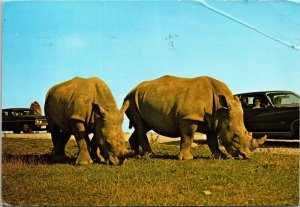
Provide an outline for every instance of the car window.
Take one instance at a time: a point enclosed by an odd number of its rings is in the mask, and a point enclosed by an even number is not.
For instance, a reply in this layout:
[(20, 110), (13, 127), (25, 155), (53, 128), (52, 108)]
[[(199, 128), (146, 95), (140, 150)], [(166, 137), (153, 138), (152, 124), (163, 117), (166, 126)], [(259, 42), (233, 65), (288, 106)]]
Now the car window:
[(19, 116), (23, 115), (23, 112), (21, 111), (14, 111), (14, 116)]
[(254, 97), (248, 97), (248, 104), (249, 104), (253, 105)]
[(9, 114), (9, 112), (7, 111), (2, 111), (2, 116), (8, 116)]
[(298, 96), (294, 94), (290, 93), (276, 93), (278, 94), (274, 94), (270, 95), (270, 97), (272, 101), (274, 106), (277, 107), (286, 107), (299, 106), (300, 100)]
[(261, 107), (265, 107), (269, 105), (267, 100), (265, 96), (259, 95), (246, 95), (241, 97), (241, 101), (243, 108), (252, 108), (256, 105), (254, 103), (255, 99), (259, 99), (261, 103)]

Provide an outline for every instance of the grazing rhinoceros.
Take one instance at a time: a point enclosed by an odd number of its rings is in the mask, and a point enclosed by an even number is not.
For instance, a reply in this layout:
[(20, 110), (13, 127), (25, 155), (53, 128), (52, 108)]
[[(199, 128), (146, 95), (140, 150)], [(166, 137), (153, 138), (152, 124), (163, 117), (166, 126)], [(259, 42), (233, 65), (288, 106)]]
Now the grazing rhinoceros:
[[(171, 137), (181, 137), (180, 150), (178, 157), (180, 160), (185, 159), (193, 159), (190, 149), (195, 131), (207, 134), (207, 143), (212, 153), (215, 158), (227, 158), (227, 155), (220, 150), (218, 140), (219, 138), (226, 149), (233, 157), (243, 156), (243, 158), (249, 158), (253, 150), (263, 144), (266, 140), (266, 136), (259, 139), (253, 139), (252, 134), (247, 131), (244, 125), (243, 118), (243, 110), (238, 98), (234, 96), (225, 84), (219, 81), (209, 77), (185, 78), (181, 78), (170, 76), (163, 76), (163, 77), (150, 81), (143, 82), (137, 86), (128, 94), (124, 100), (123, 107), (127, 108), (126, 112), (131, 124), (135, 129), (129, 140), (130, 145), (136, 154), (143, 154), (152, 152), (149, 142), (146, 135), (149, 130), (153, 130), (159, 134)], [(138, 151), (141, 145), (142, 152)]]
[[(100, 159), (111, 164), (122, 164), (126, 150), (125, 143), (121, 127), (125, 110), (118, 111), (115, 101), (109, 88), (103, 81), (97, 78), (83, 78), (78, 77), (54, 86), (48, 91), (45, 102), (45, 114), (48, 121), (48, 128), (51, 133), (54, 150), (54, 156), (56, 160), (61, 160), (65, 158), (65, 146), (71, 135), (74, 135), (79, 148), (79, 153), (75, 164), (85, 165), (93, 162), (91, 158), (90, 153), (94, 159)], [(94, 136), (91, 143), (88, 134), (93, 132)]]

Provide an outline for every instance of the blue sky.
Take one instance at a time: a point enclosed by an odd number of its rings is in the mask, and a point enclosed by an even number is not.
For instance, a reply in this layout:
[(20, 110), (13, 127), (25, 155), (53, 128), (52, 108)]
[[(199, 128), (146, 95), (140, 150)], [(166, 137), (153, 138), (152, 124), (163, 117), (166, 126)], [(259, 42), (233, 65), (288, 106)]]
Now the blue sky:
[[(110, 88), (119, 107), (127, 93), (140, 82), (156, 78), (166, 74), (184, 77), (192, 77), (208, 75), (225, 82), (234, 93), (262, 90), (291, 90), (300, 94), (299, 80), (300, 74), (300, 51), (286, 45), (300, 48), (300, 1), (293, 1), (4, 1), (3, 5), (2, 30), (2, 108), (15, 107), (27, 107), (36, 99), (43, 107), (46, 91), (54, 85), (77, 76), (86, 77), (97, 76), (104, 80)], [(204, 6), (206, 5), (224, 13), (224, 16)], [(261, 31), (278, 40), (272, 39), (260, 33)], [(238, 23), (227, 17), (232, 17), (242, 22)], [(243, 23), (249, 24), (252, 28), (246, 27)]]

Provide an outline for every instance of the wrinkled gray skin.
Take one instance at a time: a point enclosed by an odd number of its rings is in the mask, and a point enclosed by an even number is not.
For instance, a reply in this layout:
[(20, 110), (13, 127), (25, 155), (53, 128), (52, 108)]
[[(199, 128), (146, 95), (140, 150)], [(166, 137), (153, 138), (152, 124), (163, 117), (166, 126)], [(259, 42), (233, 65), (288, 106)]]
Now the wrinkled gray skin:
[(171, 137), (181, 137), (180, 150), (178, 157), (180, 160), (185, 159), (193, 159), (190, 149), (195, 132), (205, 133), (207, 136), (207, 142), (214, 158), (228, 158), (227, 154), (222, 152), (219, 147), (218, 138), (232, 157), (246, 158), (250, 158), (252, 151), (264, 143), (266, 136), (259, 139), (253, 139), (252, 134), (247, 131), (244, 125), (243, 116), (243, 111), (239, 99), (235, 97), (224, 83), (209, 77), (187, 78), (179, 78), (171, 76), (163, 76), (163, 77), (150, 81), (143, 82), (134, 88), (124, 99), (123, 108), (128, 108), (126, 114), (135, 130), (129, 139), (130, 144), (136, 155), (144, 155), (152, 152), (149, 142), (146, 135), (149, 130), (153, 130), (159, 134)]
[[(121, 128), (124, 114), (124, 110), (118, 110), (114, 99), (107, 85), (101, 80), (97, 78), (88, 78), (86, 79), (77, 77), (70, 80), (54, 86), (47, 93), (45, 104), (45, 114), (48, 121), (48, 128), (51, 133), (54, 150), (54, 157), (56, 161), (63, 161), (65, 158), (65, 146), (71, 135), (74, 135), (78, 144), (79, 152), (76, 162), (77, 165), (86, 165), (91, 163), (95, 160), (104, 162), (115, 165), (122, 164), (126, 152), (125, 145), (125, 140)], [(88, 136), (91, 132), (94, 134), (91, 143)]]

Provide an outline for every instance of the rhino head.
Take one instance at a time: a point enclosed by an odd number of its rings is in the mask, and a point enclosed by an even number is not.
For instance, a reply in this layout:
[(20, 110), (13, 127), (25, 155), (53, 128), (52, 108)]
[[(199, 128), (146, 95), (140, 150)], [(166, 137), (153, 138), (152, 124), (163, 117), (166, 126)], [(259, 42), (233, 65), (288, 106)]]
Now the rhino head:
[(101, 107), (96, 104), (93, 104), (94, 120), (95, 124), (94, 135), (93, 140), (94, 138), (99, 151), (97, 153), (100, 160), (110, 164), (116, 165), (120, 165), (124, 162), (127, 152), (125, 145), (125, 140), (122, 131), (122, 125), (124, 114), (124, 110), (119, 110), (115, 107), (112, 107), (105, 109)]
[(267, 137), (266, 135), (258, 139), (254, 139), (251, 133), (247, 131), (244, 125), (243, 109), (239, 100), (237, 97), (228, 101), (226, 99), (224, 96), (219, 97), (222, 108), (218, 110), (218, 138), (220, 139), (226, 150), (229, 153), (234, 157), (241, 157), (244, 159), (249, 159), (253, 151), (260, 146), (266, 141)]

